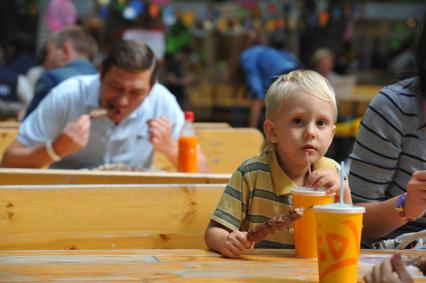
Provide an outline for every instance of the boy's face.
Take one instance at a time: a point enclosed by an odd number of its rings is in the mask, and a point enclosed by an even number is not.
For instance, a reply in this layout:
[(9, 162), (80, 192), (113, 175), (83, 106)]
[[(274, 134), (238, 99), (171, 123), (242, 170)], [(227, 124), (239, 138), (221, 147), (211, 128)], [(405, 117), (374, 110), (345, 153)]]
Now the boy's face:
[(307, 155), (308, 153), (310, 162), (314, 162), (324, 155), (328, 149), (332, 141), (335, 132), (334, 117), (334, 110), (331, 103), (304, 92), (298, 92), (287, 100), (272, 120), (267, 119), (265, 122), (265, 132), (268, 139), (277, 145), (279, 161), (282, 166), (306, 166), (307, 162)]

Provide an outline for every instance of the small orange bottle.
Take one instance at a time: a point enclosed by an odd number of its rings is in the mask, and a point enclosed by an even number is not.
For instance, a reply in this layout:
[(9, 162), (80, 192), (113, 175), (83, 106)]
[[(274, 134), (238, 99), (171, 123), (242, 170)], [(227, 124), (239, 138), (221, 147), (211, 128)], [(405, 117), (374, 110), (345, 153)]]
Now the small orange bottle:
[(178, 172), (197, 172), (197, 148), (198, 140), (195, 134), (195, 131), (193, 126), (194, 116), (194, 112), (185, 112), (185, 122), (182, 129), (179, 139), (178, 165)]

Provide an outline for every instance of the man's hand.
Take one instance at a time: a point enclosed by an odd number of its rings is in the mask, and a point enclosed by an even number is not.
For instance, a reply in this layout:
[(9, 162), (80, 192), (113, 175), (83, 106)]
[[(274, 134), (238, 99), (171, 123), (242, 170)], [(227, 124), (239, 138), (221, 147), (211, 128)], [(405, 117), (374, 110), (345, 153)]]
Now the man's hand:
[(177, 150), (177, 143), (173, 140), (172, 135), (172, 126), (169, 120), (163, 116), (159, 118), (153, 119), (148, 120), (148, 126), (149, 140), (152, 144), (155, 150), (160, 152), (169, 157), (171, 149)]
[(426, 170), (421, 171), (417, 171), (413, 173), (411, 178), (407, 186), (407, 192), (406, 203), (404, 207), (405, 212), (407, 217), (411, 219), (416, 219), (423, 216), (426, 211)]
[(80, 117), (66, 125), (62, 133), (55, 139), (53, 143), (53, 147), (56, 153), (62, 157), (65, 157), (74, 153), (78, 152), (84, 148), (87, 144), (89, 139), (91, 122), (89, 115), (81, 115)]

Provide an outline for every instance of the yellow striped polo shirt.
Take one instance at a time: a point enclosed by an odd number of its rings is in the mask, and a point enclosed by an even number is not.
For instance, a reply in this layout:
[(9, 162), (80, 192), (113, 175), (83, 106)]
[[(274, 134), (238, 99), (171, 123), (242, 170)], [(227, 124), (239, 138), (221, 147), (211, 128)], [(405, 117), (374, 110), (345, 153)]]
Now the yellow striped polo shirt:
[[(254, 157), (244, 162), (233, 174), (230, 180), (226, 186), (218, 205), (211, 218), (212, 220), (217, 222), (232, 230), (246, 231), (275, 216), (282, 214), (287, 213), (291, 204), (291, 198), (290, 193), (291, 189), (297, 186), (284, 172), (279, 165), (275, 151), (271, 151), (258, 156)], [(287, 229), (268, 236), (265, 240), (256, 244), (256, 248), (293, 248), (294, 241), (293, 236), (294, 228)], [(326, 168), (338, 171), (338, 164), (334, 160), (323, 157), (313, 164), (313, 169)]]

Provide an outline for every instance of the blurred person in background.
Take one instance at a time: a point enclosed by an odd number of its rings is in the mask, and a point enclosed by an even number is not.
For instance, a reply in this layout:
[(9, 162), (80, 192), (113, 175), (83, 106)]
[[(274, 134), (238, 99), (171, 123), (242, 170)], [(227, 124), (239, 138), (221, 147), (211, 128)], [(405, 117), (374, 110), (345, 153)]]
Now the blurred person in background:
[(36, 84), (33, 98), (27, 110), (25, 119), (36, 109), (38, 105), (48, 94), (53, 88), (63, 81), (69, 78), (77, 75), (94, 74), (98, 72), (97, 68), (90, 62), (95, 55), (97, 48), (96, 42), (91, 35), (87, 33), (84, 29), (78, 26), (70, 26), (62, 29), (52, 34), (48, 42), (45, 61), (44, 65), (48, 71), (44, 72), (38, 80)]
[(331, 82), (334, 80), (338, 79), (339, 75), (338, 75), (333, 71), (335, 63), (335, 57), (334, 52), (329, 49), (325, 48), (320, 48), (315, 51), (312, 57), (312, 62), (314, 70), (316, 71), (326, 78)]
[(36, 64), (35, 60), (32, 54), (34, 47), (30, 37), (28, 34), (20, 32), (13, 36), (7, 43), (5, 47), (5, 63), (0, 68), (0, 119), (10, 118), (21, 119), (24, 113), (26, 108), (30, 102), (33, 94), (29, 84), (25, 75), (28, 70)]
[(282, 50), (283, 44), (281, 41), (279, 44), (271, 41), (270, 46), (263, 45), (257, 38), (259, 36), (253, 33), (250, 33), (246, 45), (248, 47), (243, 50), (240, 56), (240, 64), (244, 74), (245, 79), (245, 83), (250, 92), (251, 96), (250, 114), (248, 127), (258, 127), (261, 120), (261, 113), (264, 106), (264, 101), (266, 90), (275, 78), (280, 75), (285, 74), (302, 67), (301, 63), (293, 54), (286, 50)]
[(195, 79), (193, 75), (187, 72), (190, 58), (192, 52), (190, 46), (185, 46), (179, 50), (174, 54), (167, 55), (166, 60), (166, 64), (165, 85), (175, 96), (181, 108), (185, 110), (187, 99), (186, 88), (190, 85), (194, 83)]
[[(75, 76), (64, 81), (52, 90), (31, 115), (23, 121), (18, 136), (5, 152), (0, 167), (15, 167), (38, 168), (48, 166), (52, 168), (69, 169), (94, 168), (107, 164), (121, 163), (136, 169), (146, 169), (151, 168), (154, 150), (164, 154), (173, 165), (177, 166), (178, 158), (178, 138), (184, 122), (184, 116), (174, 96), (162, 85), (157, 82), (156, 74), (158, 64), (153, 52), (146, 44), (136, 41), (120, 40), (113, 45), (108, 55), (103, 61), (99, 74)], [(197, 154), (199, 172), (207, 171), (207, 163), (204, 154), (199, 150)], [(89, 114), (94, 110), (104, 110), (104, 114), (96, 119)]]

